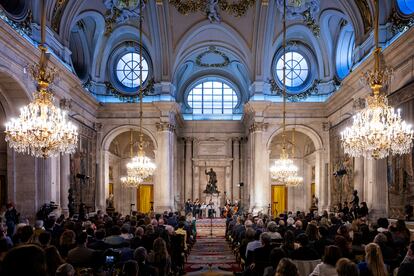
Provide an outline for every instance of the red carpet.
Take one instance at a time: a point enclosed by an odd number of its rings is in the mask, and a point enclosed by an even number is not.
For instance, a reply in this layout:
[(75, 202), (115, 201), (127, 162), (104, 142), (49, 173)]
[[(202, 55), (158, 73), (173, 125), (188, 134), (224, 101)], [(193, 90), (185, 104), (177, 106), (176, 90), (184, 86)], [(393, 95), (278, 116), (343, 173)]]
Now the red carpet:
[[(240, 270), (239, 266), (236, 262), (236, 259), (224, 237), (225, 231), (225, 219), (213, 219), (212, 223), (209, 219), (205, 219), (201, 220), (197, 220), (197, 241), (188, 257), (185, 269), (187, 273), (186, 275), (233, 275), (233, 272), (239, 272)], [(213, 226), (211, 229), (211, 222)], [(212, 237), (209, 235), (213, 233)]]

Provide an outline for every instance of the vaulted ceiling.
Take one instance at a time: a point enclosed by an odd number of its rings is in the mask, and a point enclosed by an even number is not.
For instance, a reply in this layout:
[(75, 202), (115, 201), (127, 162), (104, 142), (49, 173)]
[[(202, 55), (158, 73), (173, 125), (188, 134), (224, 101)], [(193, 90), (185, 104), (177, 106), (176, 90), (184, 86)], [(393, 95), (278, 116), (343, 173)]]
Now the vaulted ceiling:
[[(154, 95), (166, 93), (174, 97), (179, 102), (184, 102), (184, 93), (191, 83), (204, 76), (218, 76), (235, 84), (239, 88), (243, 103), (256, 94), (274, 95), (278, 88), (275, 79), (275, 59), (280, 51), (282, 40), (282, 0), (224, 0), (199, 2), (206, 3), (204, 8), (188, 5), (199, 0), (147, 0), (143, 11), (144, 19), (142, 40), (150, 65), (152, 82), (151, 91)], [(291, 100), (302, 100), (313, 94), (317, 95), (316, 100), (324, 99), (337, 90), (343, 77), (362, 59), (372, 50), (373, 0), (288, 0), (287, 39), (290, 47), (306, 55), (311, 70), (312, 81), (300, 91), (291, 91), (292, 96)], [(47, 0), (47, 24), (51, 30), (50, 36), (60, 47), (49, 44), (60, 52), (65, 53), (65, 46), (70, 54), (60, 54), (61, 58), (72, 66), (74, 71), (91, 92), (102, 95), (107, 94), (112, 72), (108, 65), (115, 50), (124, 47), (135, 47), (139, 41), (138, 20), (139, 8), (120, 10), (114, 9), (121, 0)], [(34, 22), (39, 22), (40, 12), (39, 0), (18, 0), (13, 6), (8, 1), (0, 0), (0, 5), (12, 16), (22, 18), (25, 10), (31, 10)], [(380, 0), (380, 23), (383, 27), (398, 10), (396, 0)], [(351, 49), (351, 53), (345, 53), (345, 61), (338, 60), (341, 40), (346, 39), (345, 27), (349, 29), (348, 40), (355, 44), (343, 50)], [(387, 43), (394, 34), (384, 27), (380, 35), (382, 44)], [(236, 9), (226, 8), (225, 3), (233, 3)], [(216, 10), (211, 10), (210, 2), (217, 2)], [(341, 73), (337, 66), (349, 66)]]

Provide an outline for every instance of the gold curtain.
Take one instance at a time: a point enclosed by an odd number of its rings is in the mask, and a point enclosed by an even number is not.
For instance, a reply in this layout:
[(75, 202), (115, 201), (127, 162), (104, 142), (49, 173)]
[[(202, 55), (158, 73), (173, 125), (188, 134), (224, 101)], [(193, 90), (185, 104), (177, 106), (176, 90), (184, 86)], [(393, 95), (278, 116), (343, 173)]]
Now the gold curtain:
[(315, 195), (315, 183), (311, 183), (311, 196)]
[(279, 185), (272, 185), (272, 215), (276, 216), (284, 212), (287, 208), (287, 189), (285, 186)]
[(140, 185), (137, 191), (137, 201), (138, 211), (145, 213), (149, 212), (151, 208), (151, 203), (153, 200), (153, 186), (151, 185)]

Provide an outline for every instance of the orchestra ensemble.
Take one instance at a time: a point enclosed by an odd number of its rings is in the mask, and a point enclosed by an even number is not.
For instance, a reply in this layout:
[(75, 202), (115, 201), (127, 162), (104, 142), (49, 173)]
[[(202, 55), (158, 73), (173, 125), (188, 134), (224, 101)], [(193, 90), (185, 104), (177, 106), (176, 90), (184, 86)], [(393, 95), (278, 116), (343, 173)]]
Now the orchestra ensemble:
[(220, 214), (217, 215), (216, 207), (213, 201), (211, 199), (208, 203), (202, 202), (197, 198), (194, 202), (188, 199), (185, 204), (185, 213), (187, 214), (191, 213), (196, 219), (209, 218), (215, 218), (219, 215), (219, 217), (226, 218), (228, 215), (239, 214), (240, 210), (238, 201), (231, 202), (229, 199), (225, 200), (224, 207), (218, 208)]

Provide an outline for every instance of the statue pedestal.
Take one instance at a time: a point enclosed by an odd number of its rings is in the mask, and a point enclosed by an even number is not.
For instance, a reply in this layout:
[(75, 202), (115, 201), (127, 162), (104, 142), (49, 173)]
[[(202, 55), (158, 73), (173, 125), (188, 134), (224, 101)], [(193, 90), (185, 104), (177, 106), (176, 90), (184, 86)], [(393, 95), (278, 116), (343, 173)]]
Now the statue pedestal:
[(214, 205), (213, 204), (213, 208), (215, 211), (214, 217), (220, 217), (220, 198), (219, 194), (205, 194), (204, 201), (207, 205), (207, 217), (208, 215), (208, 210), (212, 207), (208, 206), (210, 199)]

